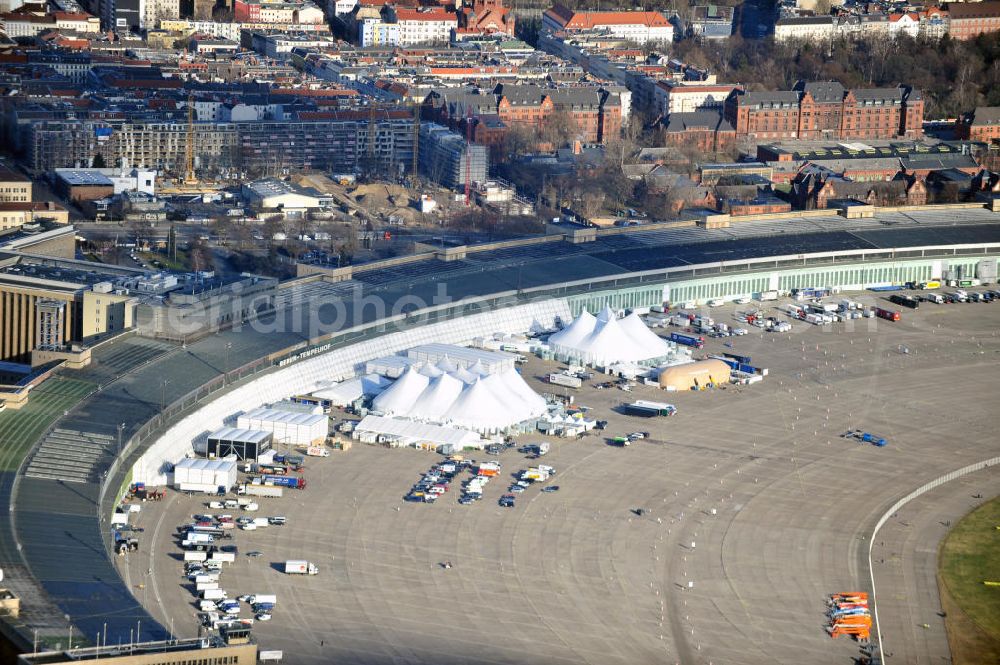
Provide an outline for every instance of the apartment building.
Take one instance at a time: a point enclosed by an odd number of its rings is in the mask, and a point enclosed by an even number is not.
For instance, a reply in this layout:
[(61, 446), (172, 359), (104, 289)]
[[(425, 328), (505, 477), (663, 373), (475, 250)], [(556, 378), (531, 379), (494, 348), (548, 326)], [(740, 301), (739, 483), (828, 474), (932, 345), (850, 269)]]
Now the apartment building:
[(425, 7), (416, 9), (400, 8), (385, 11), (386, 14), (394, 14), (395, 20), (399, 27), (399, 45), (406, 46), (421, 44), (447, 44), (450, 40), (452, 31), (458, 29), (458, 18), (456, 13), (449, 11), (442, 7)]
[(724, 109), (726, 119), (735, 128), (738, 138), (771, 139), (793, 138), (806, 139), (835, 138), (839, 139), (918, 138), (922, 137), (923, 99), (918, 90), (902, 85), (896, 88), (847, 90), (837, 82), (800, 82), (790, 91), (754, 92), (734, 91), (727, 100)]
[(562, 5), (557, 4), (544, 12), (542, 18), (542, 28), (551, 33), (569, 33), (598, 30), (602, 30), (614, 36), (644, 44), (651, 42), (668, 43), (674, 41), (675, 28), (660, 12), (632, 11), (577, 11), (569, 9)]
[(982, 142), (995, 145), (1000, 145), (1000, 107), (978, 107), (973, 111), (964, 115), (956, 122), (956, 137), (960, 139)]
[(981, 34), (1000, 31), (1000, 1), (993, 0), (985, 2), (970, 2), (952, 3), (948, 5), (949, 24), (950, 22), (949, 33), (952, 38), (962, 40), (972, 39)]
[(24, 175), (0, 165), (0, 202), (6, 203), (13, 202), (31, 202), (33, 193), (32, 181)]
[(731, 93), (742, 88), (734, 84), (707, 85), (698, 83), (688, 83), (669, 80), (656, 81), (654, 93), (656, 112), (662, 116), (670, 115), (676, 113), (689, 113), (707, 109), (721, 109)]

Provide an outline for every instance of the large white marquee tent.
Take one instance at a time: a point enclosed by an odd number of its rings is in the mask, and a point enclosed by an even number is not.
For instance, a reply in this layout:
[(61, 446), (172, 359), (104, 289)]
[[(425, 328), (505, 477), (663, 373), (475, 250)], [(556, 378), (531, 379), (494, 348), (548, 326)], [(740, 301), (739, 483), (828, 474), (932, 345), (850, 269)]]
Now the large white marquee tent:
[(546, 412), (546, 401), (531, 389), (514, 368), (505, 368), (496, 373), (489, 373), (480, 362), (465, 368), (443, 358), (435, 365), (409, 368), (394, 384), (373, 400), (373, 409), (382, 414), (422, 421), (451, 424), (481, 432), (495, 432), (542, 415)]
[(636, 313), (619, 320), (613, 310), (607, 307), (596, 318), (585, 310), (564, 329), (550, 336), (548, 342), (556, 356), (585, 364), (604, 366), (622, 362), (640, 362), (664, 359), (672, 354), (671, 346), (650, 330)]

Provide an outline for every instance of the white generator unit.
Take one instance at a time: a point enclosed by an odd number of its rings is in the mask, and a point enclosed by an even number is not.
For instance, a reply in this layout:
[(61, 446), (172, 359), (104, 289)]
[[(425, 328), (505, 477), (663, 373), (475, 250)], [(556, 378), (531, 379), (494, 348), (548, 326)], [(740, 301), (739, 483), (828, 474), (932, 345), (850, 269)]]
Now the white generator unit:
[(244, 429), (260, 430), (272, 433), (274, 442), (296, 445), (309, 445), (323, 443), (328, 435), (329, 425), (329, 418), (325, 415), (298, 413), (266, 408), (258, 408), (239, 416), (237, 420), (237, 427)]
[(174, 466), (174, 488), (180, 491), (189, 491), (214, 493), (218, 491), (220, 487), (228, 490), (236, 484), (237, 474), (237, 465), (235, 461), (229, 460), (215, 460), (186, 458)]

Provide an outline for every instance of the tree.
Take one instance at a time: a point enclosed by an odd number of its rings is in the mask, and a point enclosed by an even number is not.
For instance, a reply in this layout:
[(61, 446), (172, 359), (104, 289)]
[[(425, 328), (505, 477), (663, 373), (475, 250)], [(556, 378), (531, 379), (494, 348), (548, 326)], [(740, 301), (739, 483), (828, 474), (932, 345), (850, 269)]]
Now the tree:
[(92, 164), (92, 168), (100, 169), (107, 168), (105, 160), (103, 154), (98, 153), (93, 157)]
[(562, 109), (557, 109), (541, 120), (538, 135), (540, 142), (550, 144), (556, 148), (561, 148), (572, 142), (579, 135), (579, 129), (575, 119), (569, 111)]

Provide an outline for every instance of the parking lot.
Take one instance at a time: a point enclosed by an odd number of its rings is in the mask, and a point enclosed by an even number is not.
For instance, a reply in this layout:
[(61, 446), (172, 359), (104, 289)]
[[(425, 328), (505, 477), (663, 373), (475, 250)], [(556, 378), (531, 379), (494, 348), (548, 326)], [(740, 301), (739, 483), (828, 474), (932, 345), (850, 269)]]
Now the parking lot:
[[(529, 460), (512, 449), (500, 454), (500, 478), (484, 487), (484, 500), (460, 506), (457, 484), (432, 505), (406, 502), (402, 498), (440, 456), (410, 449), (395, 450), (362, 445), (306, 462), (307, 489), (286, 491), (281, 499), (260, 499), (260, 516), (284, 515), (288, 524), (233, 534), (240, 555), (220, 576), (230, 598), (249, 593), (277, 595), (272, 621), (253, 626), (262, 648), (281, 649), (290, 663), (673, 663), (848, 663), (858, 647), (846, 639), (832, 640), (824, 634), (824, 598), (833, 592), (852, 590), (867, 579), (860, 557), (866, 533), (889, 504), (926, 480), (995, 454), (1000, 414), (988, 404), (1000, 361), (1000, 304), (925, 304), (896, 321), (862, 320), (822, 327), (799, 322), (790, 333), (764, 333), (755, 327), (744, 337), (708, 340), (701, 354), (734, 350), (770, 372), (761, 384), (697, 392), (665, 393), (653, 387), (595, 390), (592, 381), (579, 390), (557, 388), (540, 380), (559, 365), (530, 358), (521, 371), (536, 391), (569, 394), (609, 427), (577, 440), (522, 436), (518, 443), (550, 441), (553, 447), (543, 460)], [(179, 636), (198, 635), (195, 597), (186, 585), (173, 536), (177, 526), (208, 510), (204, 498), (168, 493), (167, 500), (143, 506), (141, 551), (118, 563), (139, 600)], [(901, 586), (880, 591), (881, 608), (904, 626), (940, 623), (919, 585), (934, 577), (925, 570), (893, 577)], [(498, 506), (514, 472), (542, 462), (555, 467), (558, 492), (542, 493), (537, 484), (518, 494), (513, 509)], [(614, 407), (638, 399), (672, 402), (679, 410), (673, 417), (642, 419), (621, 415)], [(283, 574), (277, 567), (288, 559), (308, 560), (320, 568), (317, 576)], [(876, 433), (889, 441), (883, 449), (838, 436), (856, 428)], [(609, 445), (607, 438), (639, 430), (652, 435), (625, 448)], [(886, 662), (923, 662), (919, 652), (908, 659), (903, 635)], [(913, 570), (901, 555), (878, 565)], [(742, 307), (724, 306), (710, 311), (720, 321)], [(1000, 493), (994, 473), (982, 493)]]

